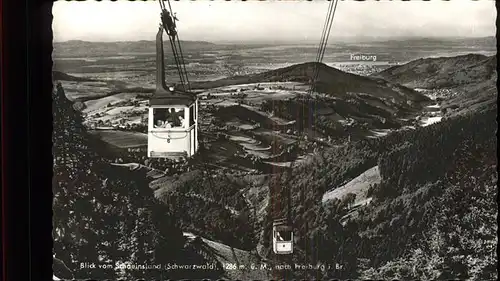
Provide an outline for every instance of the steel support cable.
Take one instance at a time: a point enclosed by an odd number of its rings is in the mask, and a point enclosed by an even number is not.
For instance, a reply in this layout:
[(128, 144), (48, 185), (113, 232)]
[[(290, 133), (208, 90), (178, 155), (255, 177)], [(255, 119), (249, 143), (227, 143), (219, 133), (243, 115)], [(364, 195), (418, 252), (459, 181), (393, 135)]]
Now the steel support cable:
[[(331, 10), (332, 2), (330, 2), (327, 12), (327, 17), (325, 20), (324, 27), (323, 25), (322, 33), (318, 50), (316, 55), (315, 62), (313, 65), (313, 72), (311, 76), (311, 84), (309, 88), (308, 92), (309, 96), (313, 92), (316, 79), (317, 79), (318, 65), (319, 64), (321, 55), (320, 55), (323, 44), (324, 38), (325, 40), (325, 35), (331, 12)], [(305, 113), (305, 109), (303, 104), (302, 109), (302, 118), (304, 119)], [(302, 122), (302, 126), (305, 127), (305, 122), (304, 120)]]
[[(328, 7), (327, 12), (327, 16), (325, 19), (319, 46), (317, 52), (315, 63), (313, 65), (313, 72), (311, 78), (311, 84), (309, 88), (308, 95), (312, 95), (313, 91), (314, 91), (319, 74), (319, 64), (322, 60), (322, 55), (326, 46), (325, 41), (327, 37), (328, 27), (331, 23), (332, 16), (333, 2), (336, 0), (331, 0)], [(310, 118), (309, 125), (311, 128), (314, 122), (313, 118)], [(303, 109), (302, 115), (305, 116), (305, 112)], [(305, 127), (305, 121), (303, 121), (303, 127)], [(308, 117), (312, 117), (312, 115), (310, 113)], [(303, 107), (304, 110), (304, 104)]]
[[(173, 44), (171, 39), (169, 35), (169, 41), (171, 45), (172, 51), (174, 58), (175, 63), (179, 74), (181, 76), (180, 67), (176, 53), (176, 51)], [(165, 24), (162, 18), (162, 24), (164, 29), (167, 33), (168, 36), (167, 26), (166, 28)], [(183, 79), (183, 78), (184, 77), (180, 76), (181, 82), (182, 84)]]
[[(310, 95), (312, 94), (316, 85), (316, 82), (319, 76), (319, 63), (321, 63), (324, 56), (324, 53), (326, 49), (326, 46), (333, 21), (333, 17), (337, 3), (336, 1), (334, 7), (334, 0), (329, 3), (327, 14), (323, 28), (319, 46), (317, 54), (315, 63), (313, 67), (313, 72), (311, 82), (308, 93)], [(308, 116), (310, 125), (311, 128), (314, 122), (311, 112), (311, 107), (309, 106)], [(302, 117), (305, 118), (305, 106), (303, 104)], [(305, 120), (303, 120), (302, 126), (306, 128)]]
[(180, 57), (182, 61), (182, 65), (184, 70), (185, 79), (187, 83), (188, 89), (188, 91), (191, 91), (190, 84), (187, 72), (185, 65), (184, 57), (183, 54), (181, 46), (180, 41), (178, 34), (177, 35), (177, 41), (179, 48), (180, 53)]
[(328, 30), (327, 30), (325, 39), (323, 43), (319, 60), (319, 62), (322, 62), (323, 60), (326, 49), (326, 47), (329, 37), (336, 9), (338, 1), (333, 0), (335, 1), (335, 4), (332, 11), (330, 15), (331, 15), (330, 20), (328, 26)]
[(172, 13), (172, 9), (171, 5), (170, 0), (167, 0), (168, 5), (171, 13)]
[[(320, 46), (320, 56), (317, 64), (315, 64), (315, 71), (312, 85), (311, 86), (311, 90), (310, 95), (313, 91), (319, 76), (319, 69), (320, 65), (319, 65), (323, 60), (326, 49), (327, 44), (330, 34), (331, 29), (333, 22), (334, 17), (338, 2), (338, 0), (332, 0), (330, 3), (329, 8), (329, 12), (327, 20), (328, 22), (327, 27), (328, 29), (325, 34), (325, 37), (322, 43), (322, 46)], [(311, 121), (310, 119), (311, 127), (313, 122), (312, 118), (312, 114), (311, 117)]]
[[(333, 19), (336, 9), (338, 1), (334, 0), (332, 0), (332, 1), (329, 6), (329, 11), (328, 13), (326, 22), (328, 23), (328, 30), (321, 43), (320, 49), (321, 51), (318, 62), (321, 62), (324, 56), (325, 49), (327, 41), (328, 41), (329, 35), (333, 21)], [(292, 172), (295, 162), (297, 158), (296, 158), (291, 161), (290, 168), (290, 175), (288, 179), (288, 198), (291, 198), (291, 194), (290, 183), (292, 176)], [(297, 149), (300, 149), (300, 137), (297, 142)], [(314, 84), (316, 79), (319, 72), (317, 72), (313, 80), (313, 82), (312, 87)], [(333, 5), (333, 1), (335, 1), (335, 4)], [(325, 22), (325, 26), (326, 28), (326, 24)], [(289, 211), (290, 213), (290, 209), (289, 207)]]
[(169, 35), (169, 39), (171, 46), (174, 58), (176, 65), (177, 70), (179, 75), (180, 81), (184, 89), (184, 78), (182, 74), (182, 70), (178, 56), (175, 44), (170, 36)]
[(182, 70), (180, 61), (175, 43), (172, 39), (171, 35), (169, 35), (169, 41), (171, 45), (172, 52), (175, 60), (178, 73), (180, 77), (181, 83), (184, 83), (184, 77), (182, 74)]
[[(315, 61), (317, 63), (321, 62), (320, 61), (321, 53), (326, 35), (328, 24), (330, 20), (333, 2), (333, 0), (332, 0), (329, 5), (327, 12), (327, 16), (325, 19), (324, 25), (322, 31), (322, 33), (316, 56)], [(313, 73), (311, 79), (312, 77), (312, 82), (314, 82), (318, 69), (318, 65), (314, 64)], [(312, 93), (314, 87), (314, 83), (311, 83), (310, 90), (309, 88), (309, 93)]]
[[(178, 56), (177, 50), (175, 44), (172, 39), (171, 35), (169, 35), (169, 40), (176, 65), (177, 70), (179, 75), (181, 84), (184, 85), (184, 78), (182, 74), (182, 70)], [(167, 31), (167, 29), (165, 25), (164, 26), (165, 31)], [(164, 11), (166, 11), (165, 9)]]
[(326, 38), (324, 47), (320, 61), (322, 61), (324, 57), (324, 54), (326, 50), (326, 45), (328, 41), (330, 34), (331, 29), (334, 17), (338, 2), (338, 0), (334, 2), (335, 3), (332, 14), (331, 19), (328, 30)]
[[(332, 0), (330, 3), (328, 10), (327, 19), (326, 17), (323, 33), (318, 51), (317, 58), (315, 66), (314, 71), (312, 82), (310, 89), (310, 93), (312, 93), (317, 80), (319, 75), (319, 63), (321, 63), (323, 59), (325, 51), (326, 51), (326, 45), (328, 40), (331, 27), (333, 22), (333, 18), (338, 1), (334, 0)], [(335, 6), (334, 4), (335, 1)]]
[[(172, 41), (172, 38), (169, 34), (169, 39), (171, 46), (173, 55), (177, 70), (179, 74), (180, 82), (183, 86), (183, 88), (185, 83), (184, 81), (184, 77), (182, 73), (182, 68), (179, 60), (177, 51), (175, 47), (175, 45)], [(166, 11), (167, 11), (165, 4), (161, 2), (163, 2), (163, 0), (159, 0), (160, 7), (162, 11), (162, 13)], [(167, 27), (163, 21), (163, 16), (162, 19), (162, 23), (163, 27), (167, 33), (168, 36), (169, 31), (168, 33)], [(171, 8), (170, 3), (169, 1), (170, 13), (172, 12)]]
[(177, 47), (175, 43), (175, 37), (170, 37), (170, 41), (174, 55), (174, 56), (176, 60), (178, 72), (180, 77), (183, 88), (184, 88), (185, 83), (185, 79), (184, 74), (182, 70), (182, 62), (179, 56), (179, 53)]
[[(318, 63), (322, 62), (326, 49), (326, 45), (328, 41), (332, 25), (335, 12), (337, 7), (338, 1), (338, 0), (333, 0), (330, 2), (328, 16), (327, 14), (327, 19), (325, 25), (328, 29), (323, 31), (324, 36), (322, 37), (322, 41), (320, 42), (319, 55)], [(319, 68), (317, 64), (316, 63), (315, 71), (312, 83), (310, 88), (310, 92), (311, 94), (313, 90), (319, 75)], [(299, 138), (298, 144), (300, 147), (300, 140)], [(291, 168), (293, 164), (295, 160), (293, 160), (291, 166)], [(333, 5), (333, 1), (335, 1), (335, 4)]]
[(175, 49), (175, 55), (178, 61), (178, 68), (179, 74), (182, 78), (182, 81), (184, 90), (186, 90), (186, 86), (187, 84), (189, 88), (189, 82), (187, 76), (187, 72), (185, 66), (184, 57), (183, 59), (182, 51), (180, 47), (179, 39), (178, 38), (178, 33), (177, 36), (177, 44), (175, 44), (175, 36), (173, 41), (172, 39), (171, 42), (173, 44), (172, 48)]
[(184, 81), (182, 73), (182, 70), (179, 59), (178, 58), (177, 51), (175, 45), (175, 44), (172, 40), (170, 36), (169, 39), (171, 45), (172, 51), (176, 65), (177, 71), (178, 72), (181, 84), (184, 85)]
[(333, 2), (333, 0), (331, 0), (327, 11), (327, 17), (325, 20), (322, 32), (322, 37), (321, 35), (320, 43), (319, 47), (317, 51), (316, 60), (314, 61), (318, 62), (320, 57), (321, 47), (326, 35), (327, 25), (329, 21), (329, 17), (331, 13)]
[(327, 24), (325, 26), (326, 29), (324, 35), (325, 35), (322, 42), (321, 43), (322, 45), (320, 46), (319, 55), (318, 61), (321, 62), (325, 51), (329, 36), (332, 24), (335, 11), (335, 9), (337, 2), (336, 0), (331, 0), (329, 8), (329, 12), (327, 20)]
[[(185, 66), (185, 62), (178, 34), (177, 32), (176, 35), (174, 36), (174, 40), (176, 36), (177, 38), (177, 44), (179, 48), (179, 54), (177, 54), (177, 48), (176, 51), (176, 57), (177, 55), (180, 60), (179, 63), (181, 65), (180, 68), (180, 72), (182, 73), (183, 79), (181, 80), (185, 81), (187, 85), (189, 91), (191, 90), (186, 68)], [(170, 14), (173, 15), (173, 10), (171, 6), (171, 4), (169, 0), (167, 0), (168, 6), (169, 6)], [(174, 16), (174, 25), (176, 20)], [(183, 83), (184, 86), (184, 82)]]
[[(320, 47), (318, 51), (319, 56), (316, 62), (319, 63), (323, 60), (325, 51), (331, 28), (338, 1), (332, 0), (329, 6), (329, 10), (325, 24), (323, 32), (324, 36), (323, 35), (320, 43)], [(288, 215), (290, 218), (291, 210), (291, 182), (293, 170), (294, 165), (297, 158), (296, 158), (291, 161), (290, 168), (289, 172), (290, 174), (287, 180), (288, 189), (287, 192), (288, 201), (290, 205), (288, 207)], [(318, 64), (315, 64), (315, 70), (310, 92), (311, 94), (319, 74), (319, 69)], [(300, 149), (300, 137), (297, 143), (297, 149)], [(335, 4), (332, 9), (332, 1), (335, 1)], [(325, 29), (328, 25), (328, 29), (325, 33)], [(307, 248), (306, 250), (306, 260), (307, 258)], [(307, 228), (307, 222), (306, 225)]]
[[(328, 30), (327, 30), (325, 39), (322, 43), (320, 55), (318, 62), (318, 63), (322, 63), (326, 49), (326, 47), (329, 37), (333, 21), (337, 6), (338, 2), (338, 0), (333, 0), (331, 3), (335, 2), (334, 7), (333, 5), (333, 10), (330, 11), (329, 16)], [(313, 82), (311, 85), (311, 90), (311, 94), (313, 90), (317, 80), (319, 76), (319, 66), (320, 65), (316, 64), (316, 70), (314, 75)]]

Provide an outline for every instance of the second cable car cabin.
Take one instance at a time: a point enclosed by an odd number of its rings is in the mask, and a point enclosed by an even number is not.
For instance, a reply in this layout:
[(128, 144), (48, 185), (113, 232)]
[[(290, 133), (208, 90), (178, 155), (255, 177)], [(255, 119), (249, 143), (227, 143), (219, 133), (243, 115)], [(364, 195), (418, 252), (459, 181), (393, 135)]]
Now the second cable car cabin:
[(276, 254), (293, 254), (293, 239), (294, 241), (293, 232), (293, 228), (288, 224), (286, 219), (282, 219), (280, 220), (275, 220), (273, 223), (273, 231), (272, 235), (273, 243), (273, 252)]
[(175, 159), (184, 158), (188, 158), (194, 155), (198, 149), (198, 100), (196, 94), (178, 90), (173, 87), (167, 88), (165, 82), (163, 42), (162, 36), (164, 30), (160, 25), (156, 39), (156, 89), (154, 95), (150, 98), (148, 118), (148, 157), (161, 158), (171, 158)]

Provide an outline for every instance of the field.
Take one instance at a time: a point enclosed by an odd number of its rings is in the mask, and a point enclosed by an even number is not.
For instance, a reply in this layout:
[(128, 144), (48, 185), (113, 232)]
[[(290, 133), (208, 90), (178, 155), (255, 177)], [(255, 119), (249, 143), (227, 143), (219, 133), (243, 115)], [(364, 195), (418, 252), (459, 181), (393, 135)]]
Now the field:
[(340, 200), (345, 197), (348, 193), (352, 193), (356, 195), (356, 198), (354, 204), (359, 204), (367, 199), (366, 193), (370, 185), (377, 184), (381, 181), (379, 170), (377, 165), (376, 167), (371, 168), (364, 172), (354, 179), (342, 186), (338, 187), (334, 187), (323, 195), (322, 201), (326, 202), (335, 198)]

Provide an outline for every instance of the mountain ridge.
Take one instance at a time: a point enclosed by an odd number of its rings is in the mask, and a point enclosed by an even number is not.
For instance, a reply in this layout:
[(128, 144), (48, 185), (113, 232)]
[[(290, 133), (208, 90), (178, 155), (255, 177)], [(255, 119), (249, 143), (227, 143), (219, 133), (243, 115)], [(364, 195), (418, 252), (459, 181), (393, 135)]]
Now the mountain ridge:
[[(156, 49), (156, 42), (152, 40), (131, 41), (111, 42), (95, 42), (79, 40), (69, 40), (71, 41), (59, 42), (54, 42), (53, 44), (55, 59), (68, 57), (73, 58), (77, 53), (79, 57), (93, 57), (116, 56), (122, 53), (135, 53), (139, 54), (146, 53), (155, 53)], [(183, 51), (198, 50), (201, 48), (207, 50), (221, 48), (221, 46), (207, 41), (187, 41), (181, 40)], [(164, 40), (164, 45), (171, 46), (168, 40)], [(171, 47), (169, 47), (164, 50), (169, 52)]]
[(476, 71), (479, 73), (471, 73), (471, 82), (465, 79), (464, 83), (470, 83), (484, 80), (485, 75), (490, 78), (496, 68), (496, 55), (492, 56), (488, 56), (471, 53), (469, 54), (451, 57), (424, 58), (411, 61), (405, 64), (394, 66), (377, 73), (371, 75), (370, 77), (380, 78), (409, 87), (417, 88), (438, 88), (454, 86), (449, 80), (454, 79), (453, 75), (458, 75), (462, 71)]
[(318, 75), (314, 86), (317, 91), (333, 95), (344, 95), (349, 92), (366, 93), (370, 93), (370, 90), (375, 91), (381, 95), (385, 94), (382, 90), (389, 90), (388, 96), (397, 98), (405, 94), (413, 101), (429, 101), (426, 97), (406, 87), (398, 85), (393, 85), (382, 79), (367, 77), (345, 72), (322, 63), (312, 62), (307, 62), (259, 73), (242, 76), (234, 76), (213, 81), (197, 82), (192, 83), (192, 88), (197, 89), (218, 88), (218, 87), (243, 84), (270, 82), (282, 82), (291, 81), (296, 82), (311, 83), (313, 79), (316, 66), (318, 70)]
[(489, 109), (496, 106), (498, 93), (497, 88), (497, 55), (487, 56), (476, 54), (461, 55), (463, 56), (449, 57), (430, 58), (415, 60), (403, 65), (398, 65), (374, 74), (373, 76), (406, 86), (414, 88), (419, 88), (431, 92), (436, 92), (439, 99), (444, 101), (441, 105), (441, 111), (447, 115), (464, 114), (469, 111)]
[[(153, 40), (140, 40), (132, 41), (134, 40), (112, 41), (93, 41), (81, 40), (75, 39), (77, 40), (71, 40), (54, 42), (53, 44), (55, 45), (70, 44), (76, 44), (74, 43), (83, 44), (111, 44), (130, 43), (155, 43), (155, 41)], [(180, 40), (181, 43), (185, 42), (194, 43), (198, 43), (211, 44), (215, 45), (217, 44), (209, 41), (195, 40)]]
[[(459, 41), (463, 42), (476, 41), (489, 41), (493, 42), (496, 40), (495, 36), (466, 37), (452, 36), (381, 36), (335, 36), (331, 39), (338, 39), (333, 42), (346, 41), (349, 43), (354, 43), (358, 42), (367, 43), (395, 42), (408, 41), (420, 41), (451, 42), (455, 42)], [(238, 41), (230, 40), (213, 40), (209, 41), (189, 40), (181, 40), (187, 42), (205, 42), (224, 45), (225, 44), (257, 44), (276, 45), (276, 43), (285, 45), (292, 44), (307, 44), (316, 45), (318, 44), (317, 40), (282, 40), (278, 41), (274, 40), (258, 40), (246, 41), (236, 40)], [(147, 41), (151, 42), (154, 40), (129, 40), (107, 41), (92, 41), (76, 39), (70, 39), (72, 40), (56, 41), (53, 43), (81, 42), (104, 43), (136, 42), (142, 42)]]

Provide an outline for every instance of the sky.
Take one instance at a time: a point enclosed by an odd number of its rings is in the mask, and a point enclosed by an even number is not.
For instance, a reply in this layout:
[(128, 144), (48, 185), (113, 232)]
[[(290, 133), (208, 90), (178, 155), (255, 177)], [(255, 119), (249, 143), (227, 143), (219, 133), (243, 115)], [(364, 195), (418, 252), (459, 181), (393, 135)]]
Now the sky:
[[(171, 1), (172, 8), (179, 20), (177, 26), (180, 40), (191, 40), (217, 42), (269, 42), (284, 41), (295, 42), (316, 41), (320, 39), (329, 3), (325, 1), (317, 0), (311, 2), (295, 0), (282, 1), (272, 0), (264, 1), (250, 0), (245, 2), (235, 1), (181, 0), (183, 1)], [(495, 36), (496, 10), (494, 0), (485, 0), (475, 1), (469, 0), (437, 1), (411, 1), (407, 2), (383, 0), (379, 1), (339, 1), (333, 22), (330, 38), (342, 37), (472, 37)], [(55, 1), (53, 7), (53, 25), (54, 41), (58, 42), (70, 40), (99, 41), (125, 41), (154, 40), (160, 20), (160, 6), (158, 1), (133, 1), (119, 0), (115, 2), (105, 1), (100, 2), (92, 1)]]

